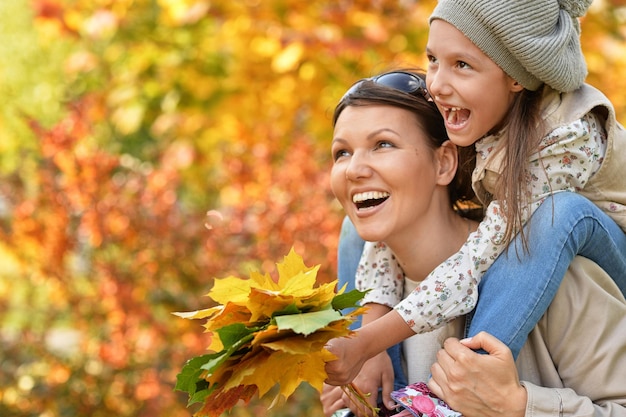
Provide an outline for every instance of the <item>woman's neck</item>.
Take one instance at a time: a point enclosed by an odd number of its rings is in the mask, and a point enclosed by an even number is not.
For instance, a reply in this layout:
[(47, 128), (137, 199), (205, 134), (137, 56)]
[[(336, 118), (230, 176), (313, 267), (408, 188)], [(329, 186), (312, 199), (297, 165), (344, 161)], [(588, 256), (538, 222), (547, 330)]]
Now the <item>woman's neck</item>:
[(417, 281), (423, 280), (436, 267), (460, 249), (467, 239), (469, 234), (477, 228), (478, 223), (462, 217), (454, 212), (447, 216), (442, 216), (439, 222), (425, 224), (420, 230), (409, 232), (403, 240), (393, 240), (386, 243), (392, 251), (403, 270), (407, 278)]

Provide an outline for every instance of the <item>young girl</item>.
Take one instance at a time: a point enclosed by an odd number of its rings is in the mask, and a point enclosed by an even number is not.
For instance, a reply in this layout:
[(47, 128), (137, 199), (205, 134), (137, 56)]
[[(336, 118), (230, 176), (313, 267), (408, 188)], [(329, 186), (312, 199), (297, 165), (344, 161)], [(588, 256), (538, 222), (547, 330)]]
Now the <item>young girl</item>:
[[(580, 48), (578, 17), (584, 13), (591, 2), (544, 0), (522, 2), (491, 0), (441, 0), (433, 12), (427, 50), (430, 62), (427, 77), (429, 91), (446, 122), (446, 129), (452, 142), (461, 146), (475, 145), (477, 157), (473, 178), (476, 194), (487, 206), (485, 218), (459, 251), (442, 263), (404, 300), (394, 291), (403, 275), (402, 269), (394, 269), (393, 252), (379, 244), (366, 243), (357, 282), (360, 287), (377, 289), (366, 296), (366, 301), (395, 305), (394, 310), (375, 322), (363, 327), (354, 338), (333, 341), (331, 348), (339, 359), (328, 364), (329, 382), (343, 385), (354, 377), (364, 361), (414, 333), (429, 331), (473, 309), (476, 302), (476, 286), (484, 274), (478, 306), (470, 328), (470, 335), (485, 329), (505, 342), (516, 356), (530, 331), (549, 305), (571, 260), (578, 253), (593, 259), (609, 273), (622, 290), (626, 293), (626, 238), (615, 222), (626, 229), (626, 184), (620, 171), (626, 164), (626, 133), (617, 122), (610, 102), (598, 91), (583, 83), (587, 68)], [(616, 222), (588, 208), (583, 213), (569, 212), (559, 195), (562, 190), (580, 193), (591, 200)], [(554, 216), (534, 216), (525, 229), (525, 224), (546, 197), (553, 194)], [(497, 257), (508, 248), (507, 254)]]

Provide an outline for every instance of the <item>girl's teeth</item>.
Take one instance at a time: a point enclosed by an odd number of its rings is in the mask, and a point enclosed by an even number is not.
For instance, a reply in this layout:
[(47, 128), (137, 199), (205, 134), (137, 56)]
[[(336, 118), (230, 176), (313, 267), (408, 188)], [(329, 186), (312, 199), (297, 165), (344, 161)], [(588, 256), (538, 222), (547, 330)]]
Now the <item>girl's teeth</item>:
[(461, 108), (459, 107), (452, 107), (448, 109), (447, 123), (453, 123), (456, 118), (457, 112), (461, 110)]

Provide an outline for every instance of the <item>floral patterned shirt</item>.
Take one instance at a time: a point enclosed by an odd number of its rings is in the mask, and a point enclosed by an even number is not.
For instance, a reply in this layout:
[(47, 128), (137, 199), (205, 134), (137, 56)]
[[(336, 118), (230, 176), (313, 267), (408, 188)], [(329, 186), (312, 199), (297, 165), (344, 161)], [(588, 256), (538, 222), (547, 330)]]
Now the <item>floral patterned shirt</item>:
[[(383, 243), (366, 242), (356, 275), (356, 286), (361, 290), (370, 289), (362, 301), (383, 304), (395, 308), (415, 333), (423, 333), (437, 328), (459, 316), (466, 314), (475, 307), (478, 295), (477, 286), (485, 272), (507, 246), (503, 238), (506, 224), (499, 202), (494, 200), (488, 206), (483, 220), (459, 250), (432, 271), (411, 294), (403, 295), (403, 283), (404, 275), (390, 249)], [(528, 219), (545, 198), (554, 192), (567, 191), (578, 192), (601, 166), (607, 145), (606, 134), (598, 118), (589, 112), (581, 119), (555, 129), (543, 138), (537, 151), (529, 160), (529, 184), (531, 192), (531, 202), (523, 214), (524, 220)], [(475, 144), (477, 155), (477, 166), (473, 177), (479, 198), (487, 197), (482, 182), (484, 178), (485, 165), (489, 157), (498, 157), (493, 153), (500, 136), (494, 135), (482, 139)]]

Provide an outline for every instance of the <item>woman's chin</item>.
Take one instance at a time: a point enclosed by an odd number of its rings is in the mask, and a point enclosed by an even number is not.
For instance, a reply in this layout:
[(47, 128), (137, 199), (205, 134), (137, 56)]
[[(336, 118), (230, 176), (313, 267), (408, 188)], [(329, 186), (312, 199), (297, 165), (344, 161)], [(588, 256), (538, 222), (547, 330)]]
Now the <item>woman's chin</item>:
[(365, 228), (365, 227), (360, 228), (357, 226), (356, 228), (359, 235), (363, 240), (371, 242), (377, 242), (384, 241), (388, 237), (388, 233), (386, 233), (379, 229), (374, 229), (369, 227)]

